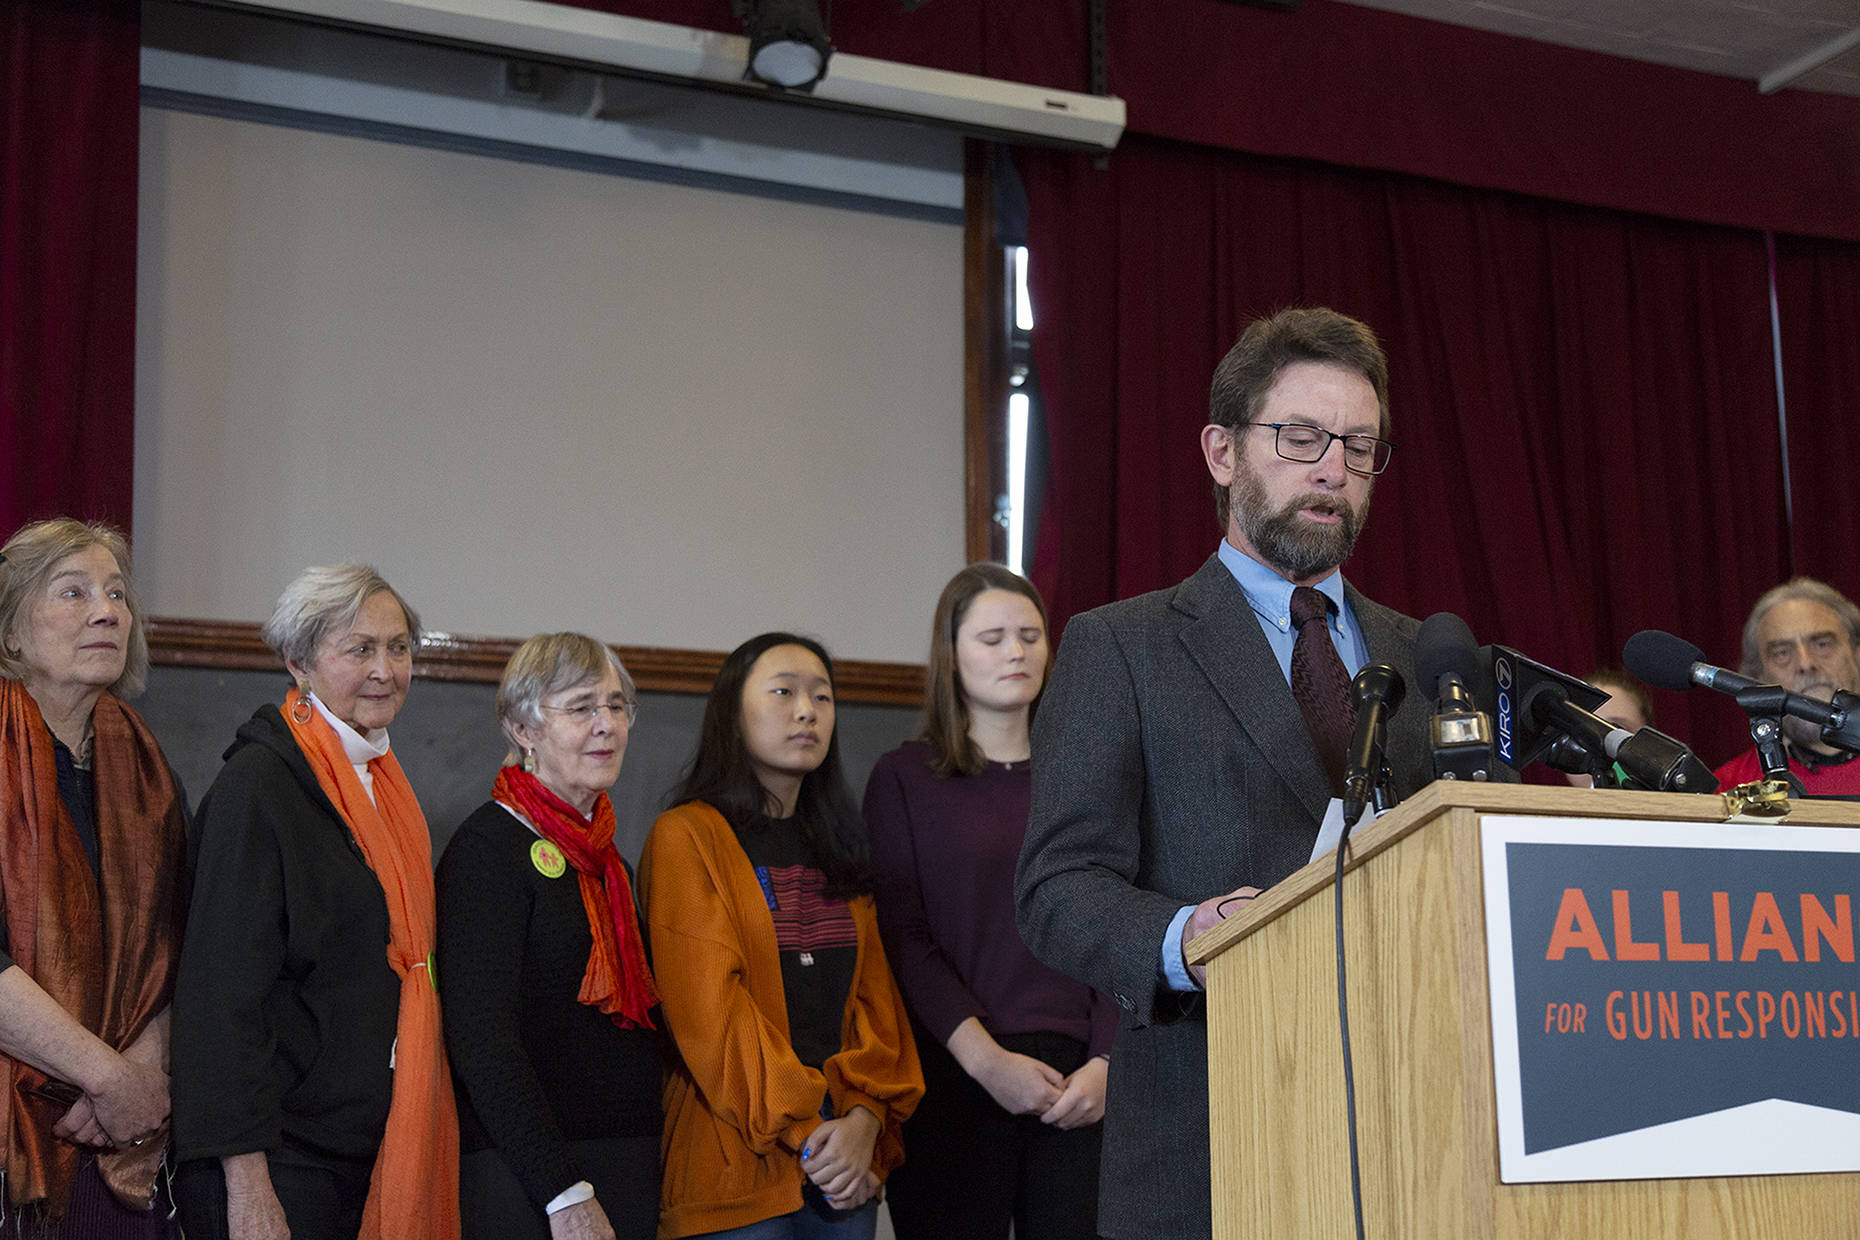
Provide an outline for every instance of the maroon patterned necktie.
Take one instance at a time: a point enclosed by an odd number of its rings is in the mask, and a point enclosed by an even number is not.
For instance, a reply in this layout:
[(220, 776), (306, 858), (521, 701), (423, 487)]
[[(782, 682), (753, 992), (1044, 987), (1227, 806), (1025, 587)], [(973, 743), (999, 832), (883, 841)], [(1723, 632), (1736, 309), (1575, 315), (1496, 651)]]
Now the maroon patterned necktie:
[(1334, 793), (1341, 796), (1347, 752), (1355, 720), (1355, 708), (1350, 679), (1330, 633), (1331, 601), (1314, 587), (1302, 586), (1293, 590), (1290, 609), (1297, 635), (1290, 664), (1290, 684)]

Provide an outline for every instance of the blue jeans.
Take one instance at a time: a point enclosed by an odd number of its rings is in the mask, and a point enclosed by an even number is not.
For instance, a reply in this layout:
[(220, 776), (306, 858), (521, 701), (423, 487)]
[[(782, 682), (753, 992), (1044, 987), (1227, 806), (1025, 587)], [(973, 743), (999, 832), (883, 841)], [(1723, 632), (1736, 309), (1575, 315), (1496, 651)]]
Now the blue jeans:
[(797, 1211), (736, 1228), (705, 1234), (704, 1240), (872, 1240), (876, 1230), (878, 1203), (875, 1199), (852, 1211), (834, 1211), (811, 1201)]

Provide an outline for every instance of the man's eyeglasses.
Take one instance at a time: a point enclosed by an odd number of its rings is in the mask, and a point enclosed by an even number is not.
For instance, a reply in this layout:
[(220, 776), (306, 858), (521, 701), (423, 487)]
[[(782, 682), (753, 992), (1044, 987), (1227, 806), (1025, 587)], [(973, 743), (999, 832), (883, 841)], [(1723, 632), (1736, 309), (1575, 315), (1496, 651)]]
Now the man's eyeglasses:
[(562, 715), (575, 725), (591, 726), (602, 711), (606, 711), (614, 722), (624, 722), (629, 725), (636, 719), (638, 708), (636, 701), (629, 699), (616, 699), (606, 702), (593, 701), (566, 706), (541, 705), (542, 710)]
[(1359, 434), (1339, 435), (1309, 424), (1249, 422), (1243, 425), (1273, 429), (1275, 433), (1275, 451), (1281, 458), (1298, 463), (1314, 463), (1322, 459), (1333, 441), (1342, 441), (1345, 467), (1358, 475), (1371, 476), (1381, 474), (1389, 466), (1394, 444), (1377, 437)]

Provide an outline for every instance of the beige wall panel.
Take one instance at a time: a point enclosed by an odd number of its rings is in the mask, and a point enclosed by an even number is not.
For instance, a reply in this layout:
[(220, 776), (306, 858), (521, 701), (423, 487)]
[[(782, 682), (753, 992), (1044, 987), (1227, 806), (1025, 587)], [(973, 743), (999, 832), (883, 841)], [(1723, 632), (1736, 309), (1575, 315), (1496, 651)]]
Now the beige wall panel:
[(935, 592), (963, 559), (961, 227), (150, 108), (142, 117), (136, 527), (139, 576), (152, 614), (258, 620), (300, 566), (352, 558), (377, 563), (438, 629), (505, 636), (572, 626), (624, 644), (724, 650), (762, 628), (799, 627), (849, 658), (920, 661)]

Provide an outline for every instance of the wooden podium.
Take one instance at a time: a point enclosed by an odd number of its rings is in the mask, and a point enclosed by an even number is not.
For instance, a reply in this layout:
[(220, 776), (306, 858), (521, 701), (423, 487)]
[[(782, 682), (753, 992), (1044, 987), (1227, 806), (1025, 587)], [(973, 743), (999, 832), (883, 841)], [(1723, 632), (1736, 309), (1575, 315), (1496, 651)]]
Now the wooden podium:
[[(1510, 1184), (1500, 1182), (1479, 818), (1494, 813), (1678, 822), (1723, 820), (1720, 797), (1444, 782), (1435, 783), (1355, 836), (1344, 883), (1348, 990), (1365, 1224), (1371, 1240), (1714, 1238), (1860, 1236), (1860, 1173)], [(1352, 1240), (1354, 1231), (1337, 1003), (1332, 855), (1306, 866), (1188, 947), (1190, 961), (1207, 964), (1214, 1236)], [(1796, 801), (1788, 825), (1860, 826), (1860, 804)]]

